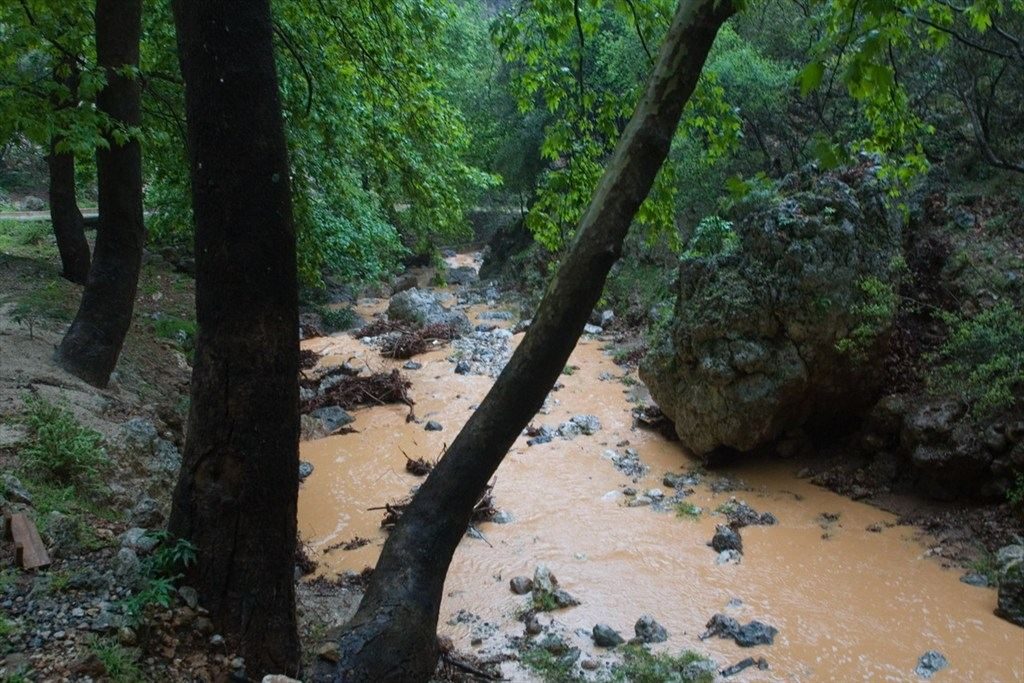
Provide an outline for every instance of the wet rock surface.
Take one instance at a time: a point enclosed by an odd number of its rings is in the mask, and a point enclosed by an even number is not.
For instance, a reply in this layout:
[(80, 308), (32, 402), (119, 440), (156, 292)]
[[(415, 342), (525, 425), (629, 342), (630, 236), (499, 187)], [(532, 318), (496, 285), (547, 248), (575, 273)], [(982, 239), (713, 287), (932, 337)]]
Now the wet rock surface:
[(1001, 548), (995, 557), (998, 569), (998, 590), (996, 614), (1001, 617), (1024, 628), (1024, 544), (1014, 544)]
[(891, 328), (895, 307), (887, 315), (869, 316), (858, 312), (877, 299), (891, 300), (897, 281), (896, 259), (900, 255), (901, 218), (885, 205), (885, 188), (876, 180), (876, 168), (860, 167), (849, 172), (787, 177), (780, 197), (739, 208), (734, 217), (735, 249), (720, 245), (708, 255), (681, 260), (676, 306), (670, 334), (656, 344), (641, 365), (640, 374), (658, 405), (673, 422), (682, 443), (700, 456), (721, 449), (745, 452), (770, 444), (791, 429), (808, 424), (850, 419), (870, 408), (883, 377), (881, 360)]
[(759, 645), (772, 645), (778, 632), (776, 628), (757, 620), (752, 621), (744, 625), (740, 625), (738, 621), (732, 617), (722, 614), (715, 614), (706, 625), (706, 631), (699, 637), (703, 640), (712, 637), (716, 637), (732, 639), (741, 647), (753, 647)]

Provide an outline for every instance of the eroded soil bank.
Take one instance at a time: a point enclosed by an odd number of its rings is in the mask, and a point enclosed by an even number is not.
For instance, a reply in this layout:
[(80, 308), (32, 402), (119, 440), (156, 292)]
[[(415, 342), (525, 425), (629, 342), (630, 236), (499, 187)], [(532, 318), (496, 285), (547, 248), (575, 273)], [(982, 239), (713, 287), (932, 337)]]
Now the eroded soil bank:
[[(451, 564), (440, 628), (461, 649), (499, 660), (515, 649), (509, 638), (523, 636), (522, 614), (530, 598), (511, 593), (508, 580), (517, 575), (531, 576), (539, 563), (547, 566), (582, 604), (540, 615), (541, 623), (562, 634), (602, 669), (615, 659), (589, 636), (595, 623), (608, 623), (629, 638), (640, 615), (649, 613), (668, 630), (669, 640), (656, 648), (689, 649), (714, 657), (723, 667), (749, 656), (767, 658), (770, 670), (739, 673), (735, 680), (794, 681), (829, 680), (914, 680), (918, 658), (929, 649), (941, 652), (950, 662), (935, 680), (964, 681), (1015, 681), (1024, 679), (1024, 630), (994, 616), (996, 591), (961, 583), (962, 570), (943, 568), (935, 541), (913, 527), (897, 525), (895, 515), (831, 493), (796, 476), (806, 463), (793, 461), (753, 462), (705, 474), (678, 444), (634, 425), (635, 376), (614, 364), (600, 337), (586, 336), (569, 361), (576, 369), (565, 375), (534, 424), (556, 426), (579, 414), (596, 415), (602, 426), (596, 433), (529, 446), (525, 435), (518, 440), (494, 480), (494, 501), (503, 523), (486, 522), (465, 538)], [(407, 421), (408, 407), (391, 405), (355, 410), (354, 432), (303, 443), (302, 459), (314, 465), (300, 492), (300, 534), (327, 578), (373, 565), (384, 538), (379, 507), (404, 497), (420, 480), (405, 471), (406, 458), (437, 459), (493, 382), (488, 375), (454, 373), (457, 349), (443, 346), (415, 359), (422, 368), (403, 371), (411, 381), (416, 421)], [(707, 545), (725, 517), (717, 510), (734, 498), (777, 517), (777, 525), (744, 527), (742, 562), (717, 564), (718, 554)], [(346, 362), (384, 371), (405, 362), (382, 359), (378, 350), (346, 334), (304, 341), (303, 348), (323, 354), (319, 368)], [(774, 645), (743, 649), (725, 639), (697, 639), (714, 613), (726, 613), (744, 623), (756, 618), (779, 629)], [(637, 478), (616, 467), (612, 457), (625, 455), (632, 448), (648, 472)], [(512, 321), (479, 320), (479, 313), (503, 308), (500, 303), (468, 307), (471, 321), (512, 327)], [(361, 300), (358, 311), (367, 318), (387, 308), (384, 300)], [(663, 481), (667, 473), (696, 475), (677, 492)], [(513, 660), (502, 665), (511, 680), (532, 680)], [(637, 505), (638, 498), (656, 488), (666, 497), (652, 505)], [(358, 537), (370, 542), (351, 551), (338, 546)], [(439, 422), (443, 430), (426, 431), (428, 420)]]

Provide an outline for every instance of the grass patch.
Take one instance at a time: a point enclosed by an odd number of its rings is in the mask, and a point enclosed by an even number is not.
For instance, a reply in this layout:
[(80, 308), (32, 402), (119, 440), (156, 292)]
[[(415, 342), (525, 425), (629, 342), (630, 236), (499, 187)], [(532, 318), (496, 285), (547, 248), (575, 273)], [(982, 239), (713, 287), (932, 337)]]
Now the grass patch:
[(102, 446), (103, 438), (99, 433), (80, 424), (66, 407), (52, 404), (42, 398), (28, 397), (25, 401), (27, 411), (23, 419), (30, 433), (30, 443), (20, 451), (21, 464), (34, 479), (63, 484), (72, 483), (86, 489), (95, 489), (98, 484), (98, 477), (109, 462)]
[(696, 520), (700, 518), (702, 513), (702, 509), (691, 502), (685, 501), (680, 501), (674, 505), (677, 518)]
[(9, 590), (16, 585), (18, 573), (12, 568), (6, 568), (0, 571), (0, 595), (4, 594)]
[(56, 254), (56, 244), (50, 221), (0, 220), (0, 252), (20, 257), (31, 258), (44, 258)]
[(566, 365), (562, 370), (562, 374), (568, 376), (572, 376), (580, 367), (573, 365)]
[(532, 593), (532, 606), (534, 611), (545, 612), (555, 611), (559, 608), (558, 604), (553, 594), (547, 591), (535, 590)]
[(43, 320), (50, 320), (68, 322), (73, 318), (79, 298), (75, 285), (61, 278), (56, 278), (42, 285), (11, 299), (15, 304), (10, 316), (14, 321), (29, 327), (31, 336), (33, 326)]
[(197, 323), (193, 320), (189, 320), (172, 316), (165, 316), (153, 321), (154, 334), (159, 338), (170, 340), (174, 342), (191, 363), (194, 357), (195, 343), (197, 331)]
[(983, 576), (987, 579), (990, 586), (994, 586), (998, 585), (999, 568), (995, 557), (992, 553), (986, 552), (968, 564), (968, 567), (974, 572)]
[(175, 594), (175, 582), (182, 578), (182, 572), (195, 562), (196, 554), (195, 545), (184, 539), (174, 539), (166, 530), (148, 534), (158, 540), (158, 545), (152, 554), (143, 561), (140, 572), (142, 580), (142, 588), (123, 602), (124, 609), (130, 620), (135, 623), (139, 622), (147, 607), (154, 605), (167, 610), (171, 605)]
[(575, 656), (557, 656), (541, 648), (534, 648), (524, 652), (520, 659), (520, 663), (538, 675), (544, 683), (574, 683), (586, 680), (574, 670)]
[(94, 638), (89, 644), (89, 649), (103, 664), (106, 670), (106, 678), (113, 683), (142, 683), (146, 680), (138, 663), (139, 653), (136, 649), (123, 647), (115, 641), (109, 638)]
[(692, 651), (686, 651), (678, 655), (673, 655), (663, 652), (655, 654), (640, 646), (627, 644), (622, 650), (623, 662), (615, 668), (612, 680), (617, 682), (640, 683), (712, 683), (715, 674), (705, 671), (694, 673), (687, 672), (688, 665), (703, 661), (704, 657)]

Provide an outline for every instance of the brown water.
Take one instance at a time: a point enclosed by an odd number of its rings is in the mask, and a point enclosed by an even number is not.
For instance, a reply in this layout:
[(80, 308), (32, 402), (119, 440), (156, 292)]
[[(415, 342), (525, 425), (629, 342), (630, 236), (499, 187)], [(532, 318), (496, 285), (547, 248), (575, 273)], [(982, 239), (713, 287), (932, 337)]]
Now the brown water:
[[(698, 521), (647, 508), (627, 508), (614, 493), (623, 487), (662, 488), (662, 474), (696, 465), (679, 446), (647, 431), (633, 430), (626, 385), (597, 379), (602, 372), (623, 375), (595, 340), (583, 340), (569, 362), (580, 367), (552, 397), (559, 403), (536, 424), (557, 424), (580, 412), (598, 415), (603, 429), (594, 435), (529, 447), (521, 437), (497, 473), (494, 491), (497, 506), (513, 515), (513, 523), (479, 525), (487, 541), (466, 537), (458, 549), (447, 580), (440, 631), (470, 649), (471, 625), (446, 623), (462, 609), (500, 626), (499, 633), (483, 642), (485, 649), (524, 629), (514, 616), (527, 600), (508, 591), (508, 580), (544, 562), (583, 604), (553, 614), (571, 632), (581, 630), (575, 643), (594, 658), (607, 657), (584, 637), (597, 622), (607, 622), (629, 638), (635, 619), (648, 612), (668, 629), (670, 650), (693, 649), (728, 664), (750, 656), (766, 656), (770, 671), (747, 670), (733, 681), (910, 681), (919, 655), (932, 648), (947, 656), (951, 667), (935, 675), (937, 681), (1024, 681), (1024, 630), (992, 615), (996, 592), (963, 585), (956, 571), (943, 569), (910, 527), (887, 526), (880, 534), (865, 530), (870, 524), (895, 522), (893, 515), (836, 495), (797, 478), (793, 462), (757, 462), (718, 473), (741, 479), (751, 490), (715, 494), (702, 484), (689, 499), (706, 511)], [(422, 424), (406, 423), (407, 407), (387, 406), (356, 411), (355, 433), (303, 443), (302, 458), (315, 464), (314, 474), (303, 484), (299, 504), (299, 530), (328, 574), (373, 565), (384, 537), (378, 527), (382, 513), (366, 509), (403, 496), (420, 480), (404, 472), (405, 456), (436, 459), (492, 383), (488, 377), (455, 375), (443, 349), (417, 358), (425, 367), (410, 373), (417, 418), (441, 421), (443, 432), (425, 432)], [(733, 495), (779, 518), (779, 525), (742, 529), (745, 554), (740, 565), (715, 565), (716, 555), (706, 544), (723, 518), (711, 512)], [(719, 611), (745, 622), (757, 618), (780, 629), (774, 645), (744, 650), (725, 640), (697, 640), (707, 620)], [(358, 356), (377, 370), (395, 365), (348, 336), (307, 341), (303, 346), (326, 354), (325, 365)], [(650, 468), (650, 475), (636, 485), (601, 454), (626, 439)], [(374, 542), (355, 551), (321, 551), (359, 535)], [(821, 513), (839, 513), (838, 521), (826, 535), (818, 519)], [(530, 680), (526, 672), (509, 668), (511, 680)], [(380, 309), (380, 302), (368, 302), (360, 311), (366, 315)], [(733, 597), (743, 601), (740, 607), (726, 607)]]

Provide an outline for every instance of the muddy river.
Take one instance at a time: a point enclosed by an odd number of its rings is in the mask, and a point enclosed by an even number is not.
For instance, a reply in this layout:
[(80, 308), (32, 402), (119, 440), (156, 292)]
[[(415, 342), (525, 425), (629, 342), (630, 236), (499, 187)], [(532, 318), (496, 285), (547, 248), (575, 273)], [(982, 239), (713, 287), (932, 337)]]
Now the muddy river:
[[(498, 652), (508, 635), (522, 635), (524, 626), (515, 618), (529, 598), (512, 594), (507, 581), (544, 563), (582, 604), (543, 616), (558, 620), (586, 655), (600, 661), (608, 652), (594, 647), (588, 635), (596, 622), (608, 623), (629, 638), (639, 615), (650, 614), (668, 629), (669, 641), (655, 648), (693, 649), (727, 665), (749, 656), (764, 656), (771, 665), (768, 671), (746, 670), (733, 681), (913, 681), (916, 662), (927, 649), (943, 652), (950, 664), (933, 681), (1024, 681), (1024, 630), (994, 616), (995, 591), (961, 584), (958, 571), (942, 568), (916, 529), (895, 525), (895, 516), (821, 489), (796, 476), (799, 464), (782, 461), (736, 466), (707, 475), (686, 500), (703, 509), (699, 517), (628, 505), (623, 488), (670, 490), (661, 483), (666, 472), (682, 473), (698, 465), (679, 445), (633, 425), (628, 386), (599, 339), (583, 338), (569, 361), (579, 369), (560, 378), (565, 387), (551, 394), (550, 414), (536, 416), (536, 424), (556, 425), (578, 414), (595, 414), (603, 427), (594, 434), (532, 446), (521, 436), (498, 471), (494, 484), (495, 503), (512, 521), (479, 524), (480, 537), (466, 537), (457, 551), (448, 577), (439, 630), (463, 649)], [(328, 575), (373, 565), (385, 535), (379, 529), (381, 512), (367, 510), (404, 496), (421, 480), (405, 472), (405, 456), (435, 459), (455, 435), (493, 381), (485, 375), (456, 375), (446, 347), (415, 358), (424, 367), (408, 371), (418, 423), (407, 423), (405, 406), (384, 406), (354, 411), (356, 433), (304, 442), (300, 456), (316, 468), (302, 486), (299, 503), (299, 531)], [(778, 525), (742, 528), (744, 552), (741, 564), (716, 564), (716, 554), (707, 544), (723, 517), (715, 509), (733, 496), (777, 517)], [(745, 622), (757, 618), (779, 629), (774, 645), (743, 649), (724, 639), (698, 640), (710, 615), (721, 612)], [(378, 371), (399, 365), (346, 334), (304, 342), (303, 346), (323, 354), (322, 367), (354, 359)], [(627, 443), (651, 469), (638, 483), (614, 467), (605, 451), (623, 451)], [(741, 484), (739, 490), (714, 493), (709, 484), (724, 476)], [(357, 550), (327, 549), (359, 535), (372, 541)], [(366, 300), (358, 308), (365, 317), (383, 309), (386, 301)], [(511, 680), (531, 680), (529, 673), (509, 667)], [(427, 419), (442, 423), (443, 431), (424, 431)], [(484, 308), (471, 309), (471, 320)]]

